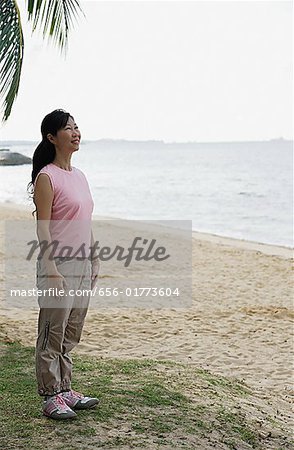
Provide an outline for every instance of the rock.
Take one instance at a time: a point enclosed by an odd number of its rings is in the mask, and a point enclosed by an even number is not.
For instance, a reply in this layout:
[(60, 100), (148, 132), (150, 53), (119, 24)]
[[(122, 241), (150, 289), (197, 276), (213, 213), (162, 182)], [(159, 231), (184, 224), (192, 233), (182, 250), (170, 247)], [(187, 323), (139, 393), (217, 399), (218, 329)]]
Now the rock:
[(31, 164), (32, 162), (31, 158), (16, 152), (11, 152), (7, 149), (1, 149), (0, 152), (0, 165), (14, 165)]

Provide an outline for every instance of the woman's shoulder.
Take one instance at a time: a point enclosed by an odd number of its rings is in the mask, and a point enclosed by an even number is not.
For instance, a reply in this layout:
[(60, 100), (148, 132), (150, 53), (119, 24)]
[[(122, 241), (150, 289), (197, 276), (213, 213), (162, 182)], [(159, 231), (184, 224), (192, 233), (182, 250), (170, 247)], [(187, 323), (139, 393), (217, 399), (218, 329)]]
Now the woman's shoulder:
[(55, 164), (51, 163), (49, 163), (43, 167), (39, 172), (40, 174), (42, 173), (54, 175), (59, 172), (57, 171), (56, 168)]
[(50, 164), (48, 164), (46, 165), (40, 169), (40, 173), (43, 172), (41, 173), (46, 172), (49, 170), (50, 170)]

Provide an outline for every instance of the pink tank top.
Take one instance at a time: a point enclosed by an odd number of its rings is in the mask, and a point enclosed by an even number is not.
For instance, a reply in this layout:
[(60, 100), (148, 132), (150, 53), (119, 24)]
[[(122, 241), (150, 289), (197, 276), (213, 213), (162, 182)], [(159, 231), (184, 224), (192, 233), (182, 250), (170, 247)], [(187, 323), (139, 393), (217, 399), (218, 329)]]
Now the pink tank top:
[[(84, 256), (88, 257), (91, 243), (91, 221), (94, 204), (87, 180), (84, 174), (80, 169), (73, 167), (71, 171), (65, 170), (51, 163), (40, 170), (34, 183), (35, 187), (39, 174), (44, 173), (49, 176), (54, 195), (51, 213), (50, 230), (52, 241), (57, 241), (58, 245), (55, 248), (54, 256), (74, 256), (79, 257)], [(83, 254), (83, 246), (85, 254)]]

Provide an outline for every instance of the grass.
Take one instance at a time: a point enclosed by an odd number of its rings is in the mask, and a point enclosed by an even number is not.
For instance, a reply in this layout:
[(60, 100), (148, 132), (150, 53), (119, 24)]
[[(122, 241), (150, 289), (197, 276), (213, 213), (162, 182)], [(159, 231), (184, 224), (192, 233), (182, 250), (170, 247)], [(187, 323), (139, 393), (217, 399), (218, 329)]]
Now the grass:
[(258, 407), (252, 392), (244, 383), (214, 375), (207, 371), (197, 369), (193, 366), (164, 361), (139, 360), (99, 359), (74, 356), (74, 388), (86, 393), (100, 398), (99, 408), (78, 412), (78, 419), (68, 422), (56, 422), (42, 416), (40, 400), (36, 393), (34, 366), (34, 349), (22, 346), (17, 342), (0, 344), (0, 448), (4, 450), (39, 450), (44, 449), (79, 450), (102, 449), (196, 449), (203, 450), (215, 448), (216, 450), (227, 449), (237, 450), (256, 449), (292, 449), (291, 440), (283, 423), (275, 416), (274, 411), (269, 415), (270, 404), (262, 405), (265, 400), (258, 399)]

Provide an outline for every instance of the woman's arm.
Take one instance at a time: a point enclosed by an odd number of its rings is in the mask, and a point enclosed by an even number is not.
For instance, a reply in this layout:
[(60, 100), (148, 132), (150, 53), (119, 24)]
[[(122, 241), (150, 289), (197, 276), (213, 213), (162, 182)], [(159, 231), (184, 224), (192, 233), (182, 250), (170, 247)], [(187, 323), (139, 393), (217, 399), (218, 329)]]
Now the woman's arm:
[(91, 249), (94, 249), (94, 250), (91, 251), (91, 259), (92, 263), (96, 262), (97, 260), (99, 263), (99, 256), (97, 250), (96, 248), (95, 250), (94, 244), (95, 244), (95, 240), (94, 238), (92, 228), (91, 231)]
[[(51, 214), (52, 206), (54, 195), (52, 187), (49, 178), (46, 174), (39, 174), (35, 187), (34, 194), (34, 201), (37, 211), (37, 233), (40, 245), (42, 241), (46, 241), (48, 246), (52, 241), (51, 235), (49, 229), (50, 222), (51, 218)], [(49, 246), (44, 252), (42, 257), (45, 265), (46, 269), (48, 275), (60, 275), (57, 270), (56, 265), (54, 259), (50, 260), (49, 256), (52, 251), (52, 246)]]
[(98, 253), (94, 246), (95, 242), (92, 229), (91, 230), (91, 261), (92, 265), (91, 284), (91, 288), (92, 290), (97, 281), (99, 273), (100, 268), (100, 264), (99, 257)]

